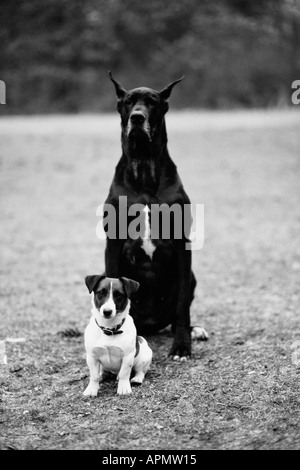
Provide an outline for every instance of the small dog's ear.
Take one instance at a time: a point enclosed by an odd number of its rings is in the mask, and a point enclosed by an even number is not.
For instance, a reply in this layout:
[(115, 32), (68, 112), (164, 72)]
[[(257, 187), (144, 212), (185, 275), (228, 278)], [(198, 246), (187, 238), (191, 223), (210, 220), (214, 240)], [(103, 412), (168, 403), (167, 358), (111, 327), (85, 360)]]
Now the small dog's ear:
[(85, 283), (90, 293), (94, 290), (95, 286), (103, 279), (107, 276), (104, 275), (90, 275), (85, 277)]
[(185, 78), (183, 75), (182, 77), (175, 81), (169, 84), (169, 85), (159, 92), (161, 99), (165, 101), (169, 99), (171, 92), (174, 86)]
[(124, 286), (125, 291), (129, 299), (130, 297), (131, 299), (131, 295), (137, 291), (140, 285), (138, 282), (131, 279), (129, 279), (125, 277), (121, 277), (118, 279), (120, 279)]
[(127, 92), (113, 77), (111, 71), (108, 72), (108, 73), (110, 80), (114, 83), (117, 97), (120, 99), (122, 99), (125, 95)]

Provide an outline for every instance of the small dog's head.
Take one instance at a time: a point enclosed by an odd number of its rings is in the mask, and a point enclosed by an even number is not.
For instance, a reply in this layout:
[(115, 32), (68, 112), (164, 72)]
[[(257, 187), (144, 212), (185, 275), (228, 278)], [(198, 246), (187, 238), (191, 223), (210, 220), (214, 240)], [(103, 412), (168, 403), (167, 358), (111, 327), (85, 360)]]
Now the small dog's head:
[(130, 303), (130, 299), (133, 293), (137, 291), (139, 283), (126, 277), (114, 278), (110, 278), (103, 275), (91, 275), (85, 277), (85, 282), (89, 292), (94, 294), (93, 304), (99, 315), (98, 318), (101, 321), (105, 320), (105, 324), (109, 324), (117, 315), (121, 320), (125, 316), (129, 309)]
[(145, 87), (134, 88), (128, 91), (123, 88), (112, 76), (110, 71), (109, 76), (115, 86), (116, 94), (118, 99), (117, 108), (121, 116), (123, 131), (128, 139), (132, 139), (137, 138), (145, 135), (150, 143), (156, 131), (159, 126), (163, 121), (165, 113), (168, 111), (168, 100), (174, 86), (184, 78), (183, 77), (171, 83), (159, 92), (153, 89)]

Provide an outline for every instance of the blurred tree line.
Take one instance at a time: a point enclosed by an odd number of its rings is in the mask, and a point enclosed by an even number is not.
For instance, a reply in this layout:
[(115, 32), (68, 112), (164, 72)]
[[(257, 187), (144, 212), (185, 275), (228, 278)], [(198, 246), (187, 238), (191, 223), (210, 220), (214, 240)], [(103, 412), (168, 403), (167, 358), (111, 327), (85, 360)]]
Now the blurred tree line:
[(291, 86), (292, 81), (300, 78), (300, 11), (299, 0), (159, 0), (141, 1), (137, 0), (2, 0), (0, 8), (0, 79), (6, 81), (7, 93), (7, 106), (1, 106), (1, 112), (12, 113), (101, 111), (114, 109), (115, 99), (112, 85), (107, 76), (109, 68), (126, 89), (142, 85), (160, 89), (173, 80), (184, 74), (187, 78), (180, 84), (180, 91), (173, 94), (173, 107), (199, 107), (216, 108), (277, 106), (290, 104)]

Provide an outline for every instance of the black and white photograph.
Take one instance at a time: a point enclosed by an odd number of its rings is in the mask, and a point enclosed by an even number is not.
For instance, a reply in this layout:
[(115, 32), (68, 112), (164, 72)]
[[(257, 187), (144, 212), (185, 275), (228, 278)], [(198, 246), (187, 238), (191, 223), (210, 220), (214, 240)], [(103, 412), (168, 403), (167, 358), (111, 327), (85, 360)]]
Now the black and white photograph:
[(200, 450), (300, 450), (300, 0), (152, 0), (2, 0), (0, 10), (0, 450), (97, 450), (99, 465), (196, 465), (201, 463)]

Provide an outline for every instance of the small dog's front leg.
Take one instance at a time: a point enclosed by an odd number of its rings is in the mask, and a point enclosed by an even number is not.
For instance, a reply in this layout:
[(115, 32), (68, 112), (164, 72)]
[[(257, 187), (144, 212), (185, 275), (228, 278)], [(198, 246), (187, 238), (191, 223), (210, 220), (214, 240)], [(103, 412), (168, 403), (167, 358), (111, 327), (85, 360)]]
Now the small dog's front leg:
[(133, 365), (134, 359), (134, 352), (124, 358), (123, 359), (122, 364), (117, 378), (118, 380), (118, 385), (117, 394), (120, 395), (125, 395), (133, 393), (131, 387), (130, 382), (130, 376)]
[(88, 354), (87, 355), (87, 364), (89, 368), (90, 374), (90, 379), (89, 383), (87, 387), (83, 393), (84, 396), (96, 397), (98, 393), (99, 389), (99, 383), (102, 378), (103, 374), (103, 369), (98, 359), (93, 356), (94, 355)]

